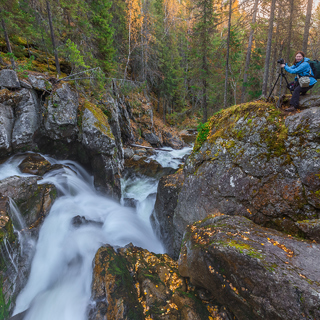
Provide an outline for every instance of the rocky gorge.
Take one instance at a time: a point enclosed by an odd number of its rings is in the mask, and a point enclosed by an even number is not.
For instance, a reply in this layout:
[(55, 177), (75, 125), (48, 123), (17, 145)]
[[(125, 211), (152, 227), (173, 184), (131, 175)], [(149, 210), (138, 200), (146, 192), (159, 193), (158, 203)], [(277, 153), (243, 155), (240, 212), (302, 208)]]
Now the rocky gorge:
[[(76, 160), (93, 175), (94, 185), (100, 197), (107, 197), (117, 203), (122, 195), (121, 177), (138, 175), (160, 179), (154, 207), (150, 220), (156, 234), (161, 241), (167, 254), (148, 251), (144, 245), (129, 244), (125, 237), (118, 243), (103, 236), (90, 251), (93, 256), (85, 265), (93, 266), (92, 285), (90, 280), (90, 306), (84, 306), (83, 319), (320, 319), (319, 247), (320, 181), (320, 110), (317, 98), (306, 96), (303, 111), (287, 115), (272, 103), (260, 101), (235, 106), (217, 113), (203, 126), (197, 137), (192, 153), (182, 168), (164, 168), (153, 158), (155, 150), (131, 146), (136, 144), (155, 148), (165, 146), (180, 149), (187, 146), (176, 132), (155, 119), (151, 102), (141, 95), (136, 102), (119, 95), (107, 95), (100, 101), (88, 100), (71, 85), (36, 73), (29, 73), (27, 78), (18, 76), (14, 71), (5, 69), (0, 72), (0, 148), (2, 165), (6, 165), (9, 158), (19, 166), (19, 170), (0, 175), (1, 269), (2, 287), (0, 297), (1, 311), (5, 320), (12, 315), (17, 295), (26, 284), (34, 252), (30, 249), (39, 238), (39, 231), (53, 206), (64, 196), (61, 188), (47, 178), (59, 170), (77, 173), (77, 168), (67, 162), (57, 163), (41, 153), (57, 159)], [(69, 220), (75, 233), (90, 227), (98, 234), (107, 227), (106, 220), (82, 216), (80, 207)], [(30, 311), (19, 310), (11, 319), (31, 319), (35, 308), (31, 303)], [(14, 208), (20, 211), (24, 222), (19, 221)], [(128, 198), (127, 207), (136, 206)], [(76, 265), (78, 257), (68, 262)], [(108, 202), (104, 206), (115, 206)]]

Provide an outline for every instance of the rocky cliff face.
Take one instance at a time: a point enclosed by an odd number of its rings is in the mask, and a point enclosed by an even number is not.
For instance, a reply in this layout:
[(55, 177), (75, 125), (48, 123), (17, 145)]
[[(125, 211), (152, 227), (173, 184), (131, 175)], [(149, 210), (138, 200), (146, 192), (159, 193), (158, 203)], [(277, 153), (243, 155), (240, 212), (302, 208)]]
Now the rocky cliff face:
[[(260, 101), (232, 107), (213, 116), (203, 127), (197, 138), (193, 152), (185, 164), (182, 178), (176, 179), (172, 176), (164, 177), (159, 186), (154, 215), (157, 219), (161, 239), (172, 246), (168, 251), (173, 258), (179, 257), (179, 271), (182, 276), (189, 278), (192, 284), (208, 290), (216, 301), (225, 306), (239, 319), (319, 319), (320, 285), (318, 279), (319, 224), (320, 164), (320, 107), (307, 105), (300, 113), (288, 114), (275, 108), (273, 104)], [(306, 97), (306, 103), (317, 101)]]
[[(74, 159), (91, 168), (94, 174), (96, 186), (103, 192), (119, 200), (120, 195), (120, 172), (123, 167), (122, 139), (116, 139), (110, 126), (108, 118), (98, 106), (85, 100), (68, 83), (60, 83), (41, 74), (29, 73), (27, 79), (19, 80), (15, 72), (11, 70), (1, 70), (0, 76), (2, 87), (0, 94), (0, 120), (1, 124), (0, 135), (0, 144), (1, 158), (20, 151), (39, 151), (51, 154), (61, 158), (69, 158)], [(114, 126), (115, 133), (121, 130)]]
[(195, 145), (193, 154), (189, 157), (184, 168), (184, 183), (178, 198), (177, 206), (173, 215), (175, 257), (179, 254), (182, 237), (185, 227), (189, 224), (204, 218), (209, 214), (218, 212), (230, 215), (243, 215), (258, 224), (316, 240), (315, 233), (320, 212), (319, 200), (320, 184), (320, 142), (319, 138), (320, 118), (320, 107), (313, 107), (289, 116), (274, 107), (274, 105), (262, 102), (255, 102), (230, 108), (212, 117), (199, 134)]

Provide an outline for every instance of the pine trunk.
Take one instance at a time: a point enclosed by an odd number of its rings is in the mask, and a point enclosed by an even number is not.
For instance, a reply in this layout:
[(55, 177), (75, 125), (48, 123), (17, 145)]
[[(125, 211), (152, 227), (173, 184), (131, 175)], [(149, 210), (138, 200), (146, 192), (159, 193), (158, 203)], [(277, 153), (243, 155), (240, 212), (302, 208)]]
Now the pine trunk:
[(294, 0), (290, 0), (290, 10), (289, 25), (288, 34), (287, 49), (286, 58), (286, 62), (288, 62), (290, 57), (291, 42), (292, 36), (292, 28), (293, 20), (294, 4)]
[[(246, 60), (244, 74), (242, 89), (241, 102), (242, 104), (245, 100), (246, 90), (246, 84), (248, 77), (248, 72), (250, 64), (251, 54), (253, 40), (254, 30), (255, 29), (251, 28), (248, 45), (246, 57)], [(255, 24), (256, 20), (257, 11), (259, 0), (255, 0), (254, 8), (253, 11), (252, 24)]]
[(229, 60), (230, 42), (230, 36), (231, 22), (232, 4), (232, 0), (229, 0), (229, 17), (228, 26), (227, 45), (227, 50), (226, 61), (225, 80), (224, 100), (224, 108), (228, 107), (227, 106), (227, 96), (228, 78)]
[(307, 11), (305, 25), (304, 31), (303, 44), (303, 51), (307, 56), (308, 41), (310, 25), (311, 16), (312, 10), (313, 0), (308, 0)]
[(55, 59), (56, 69), (59, 76), (61, 73), (60, 68), (57, 51), (56, 48), (54, 33), (52, 21), (52, 17), (51, 12), (49, 1), (46, 1), (48, 17), (49, 21), (49, 25), (50, 29), (52, 43)]
[(273, 53), (272, 67), (270, 79), (272, 83), (273, 83), (277, 66), (277, 59), (280, 58), (281, 58), (278, 54), (282, 49), (283, 43), (280, 44), (280, 51), (279, 48), (279, 39), (280, 23), (280, 19), (282, 11), (282, 9), (281, 5), (278, 5), (278, 13), (276, 21), (277, 22), (276, 31), (276, 39), (274, 48)]
[(262, 90), (262, 95), (266, 96), (267, 92), (268, 81), (269, 71), (269, 67), (271, 52), (272, 37), (273, 31), (273, 27), (274, 15), (276, 0), (272, 0), (270, 12), (269, 28), (268, 33), (268, 37), (266, 51), (266, 57), (265, 61), (264, 72)]
[[(3, 19), (1, 21), (2, 27), (4, 31), (4, 35), (7, 47), (8, 52), (11, 54), (12, 54), (12, 51), (9, 39), (7, 32), (5, 23)], [(15, 64), (14, 59), (12, 56), (10, 59), (11, 60), (12, 68), (14, 69), (16, 68)]]

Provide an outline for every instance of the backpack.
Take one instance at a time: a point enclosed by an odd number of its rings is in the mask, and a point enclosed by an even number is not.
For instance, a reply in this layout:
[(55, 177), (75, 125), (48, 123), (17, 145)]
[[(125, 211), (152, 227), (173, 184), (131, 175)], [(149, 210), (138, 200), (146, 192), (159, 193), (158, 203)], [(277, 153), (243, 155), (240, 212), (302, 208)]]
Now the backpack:
[(316, 60), (312, 60), (314, 61), (309, 61), (310, 66), (313, 72), (315, 80), (316, 79), (320, 79), (320, 61)]

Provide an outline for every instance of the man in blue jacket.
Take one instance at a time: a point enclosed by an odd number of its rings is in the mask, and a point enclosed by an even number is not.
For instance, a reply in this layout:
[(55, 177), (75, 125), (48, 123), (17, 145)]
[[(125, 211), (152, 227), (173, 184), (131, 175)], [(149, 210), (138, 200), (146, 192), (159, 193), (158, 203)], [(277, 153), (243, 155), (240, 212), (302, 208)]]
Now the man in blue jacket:
[[(290, 68), (287, 64), (281, 64), (281, 67), (285, 69), (287, 72), (298, 75), (295, 78), (294, 86), (294, 90), (290, 102), (290, 107), (284, 111), (293, 112), (299, 108), (299, 102), (300, 92), (303, 96), (310, 89), (312, 88), (317, 81), (315, 78), (309, 63), (307, 61), (311, 60), (305, 57), (303, 51), (298, 51), (295, 56), (294, 64)], [(310, 76), (310, 83), (309, 87), (300, 87), (298, 80), (298, 76)], [(311, 75), (310, 73), (311, 70)]]

